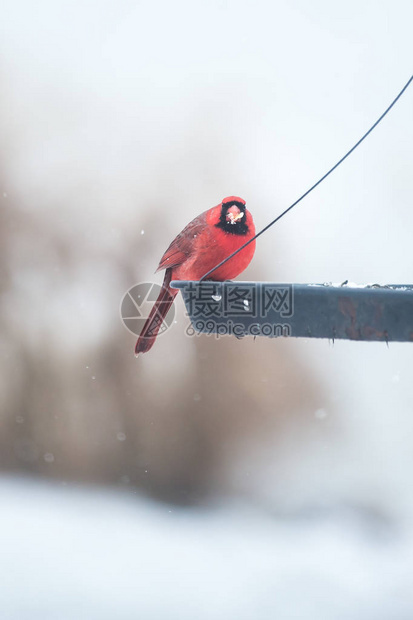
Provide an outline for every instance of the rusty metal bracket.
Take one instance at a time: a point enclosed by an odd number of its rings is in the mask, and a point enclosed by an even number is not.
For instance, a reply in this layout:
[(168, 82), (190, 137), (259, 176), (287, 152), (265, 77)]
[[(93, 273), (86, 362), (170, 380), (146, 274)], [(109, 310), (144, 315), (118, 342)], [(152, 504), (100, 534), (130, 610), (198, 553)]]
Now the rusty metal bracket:
[(346, 281), (341, 284), (305, 284), (254, 282), (198, 282), (172, 281), (171, 286), (181, 291), (194, 332), (233, 335), (239, 338), (247, 335), (271, 337), (291, 337), (341, 339), (364, 341), (413, 342), (413, 285), (394, 284), (390, 285), (356, 285)]

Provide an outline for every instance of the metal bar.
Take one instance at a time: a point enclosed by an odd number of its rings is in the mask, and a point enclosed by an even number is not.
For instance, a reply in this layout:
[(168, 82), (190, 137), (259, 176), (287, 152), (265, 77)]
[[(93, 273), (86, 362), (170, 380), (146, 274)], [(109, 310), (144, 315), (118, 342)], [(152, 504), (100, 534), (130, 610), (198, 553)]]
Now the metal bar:
[(170, 286), (180, 289), (194, 330), (200, 332), (240, 336), (248, 335), (271, 337), (292, 337), (342, 339), (364, 341), (413, 342), (413, 285), (358, 285), (345, 283), (341, 285), (327, 284), (304, 284), (257, 282), (201, 282), (173, 281)]

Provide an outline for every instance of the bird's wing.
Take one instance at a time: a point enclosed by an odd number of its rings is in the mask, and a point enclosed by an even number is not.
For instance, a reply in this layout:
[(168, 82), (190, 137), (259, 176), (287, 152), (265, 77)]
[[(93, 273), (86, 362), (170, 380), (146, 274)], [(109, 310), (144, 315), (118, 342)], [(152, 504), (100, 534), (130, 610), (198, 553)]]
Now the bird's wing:
[(157, 271), (162, 269), (175, 267), (182, 264), (190, 255), (193, 249), (197, 237), (205, 230), (206, 224), (206, 219), (207, 211), (198, 216), (187, 225), (177, 236), (172, 242), (162, 257), (159, 264)]

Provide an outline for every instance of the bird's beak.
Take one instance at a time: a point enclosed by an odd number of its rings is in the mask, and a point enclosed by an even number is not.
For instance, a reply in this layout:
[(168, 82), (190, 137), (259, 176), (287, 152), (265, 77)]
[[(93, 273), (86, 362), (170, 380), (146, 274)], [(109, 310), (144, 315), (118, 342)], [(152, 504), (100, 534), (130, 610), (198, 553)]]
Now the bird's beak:
[(227, 221), (233, 224), (240, 220), (244, 217), (244, 212), (240, 210), (237, 206), (233, 206), (228, 209), (226, 217)]

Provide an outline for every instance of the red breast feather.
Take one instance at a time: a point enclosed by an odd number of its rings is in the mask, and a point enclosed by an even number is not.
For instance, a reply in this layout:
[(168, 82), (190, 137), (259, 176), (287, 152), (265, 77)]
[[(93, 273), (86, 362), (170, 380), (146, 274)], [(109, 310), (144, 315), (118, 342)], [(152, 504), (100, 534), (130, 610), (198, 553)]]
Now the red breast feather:
[[(173, 268), (172, 278), (182, 280), (198, 280), (206, 273), (255, 235), (255, 228), (251, 214), (244, 206), (243, 224), (247, 230), (244, 234), (235, 234), (231, 232), (233, 227), (229, 227), (228, 231), (218, 227), (222, 216), (222, 205), (231, 202), (239, 202), (245, 204), (239, 197), (229, 197), (220, 204), (203, 213), (189, 223), (170, 245), (161, 260), (157, 270), (169, 267)], [(244, 271), (251, 261), (255, 251), (255, 240), (242, 251), (209, 276), (211, 280), (221, 281), (234, 278)]]

